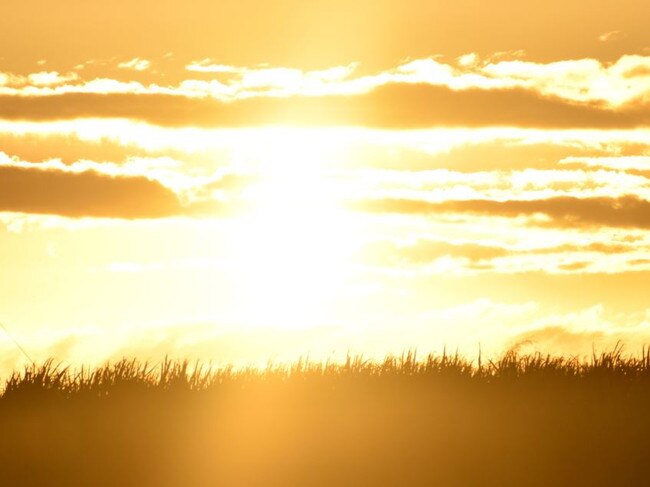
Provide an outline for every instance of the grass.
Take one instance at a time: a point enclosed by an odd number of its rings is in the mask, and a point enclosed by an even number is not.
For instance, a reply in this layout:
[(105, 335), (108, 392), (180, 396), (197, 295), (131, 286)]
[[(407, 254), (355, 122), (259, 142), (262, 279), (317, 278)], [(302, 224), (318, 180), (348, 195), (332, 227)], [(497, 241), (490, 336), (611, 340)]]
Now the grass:
[(414, 352), (376, 362), (353, 356), (343, 363), (298, 362), (259, 369), (211, 368), (183, 361), (166, 360), (157, 365), (127, 359), (95, 369), (66, 369), (50, 361), (15, 373), (6, 381), (0, 397), (0, 485), (131, 486), (428, 486), (645, 485), (650, 483), (647, 466), (650, 450), (650, 349), (637, 356), (624, 355), (620, 346), (609, 352), (593, 355), (589, 360), (541, 355), (520, 355), (512, 350), (496, 360), (472, 362), (456, 354), (418, 358)]

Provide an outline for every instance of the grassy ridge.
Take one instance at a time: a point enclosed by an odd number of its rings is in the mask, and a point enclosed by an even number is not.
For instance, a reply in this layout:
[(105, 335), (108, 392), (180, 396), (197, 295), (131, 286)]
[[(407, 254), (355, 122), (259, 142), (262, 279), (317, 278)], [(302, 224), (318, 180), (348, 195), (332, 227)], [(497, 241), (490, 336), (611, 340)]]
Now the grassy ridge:
[(650, 350), (637, 357), (624, 356), (619, 349), (594, 356), (588, 361), (539, 355), (520, 356), (511, 351), (498, 360), (475, 364), (457, 355), (429, 356), (419, 361), (412, 352), (377, 363), (351, 357), (344, 364), (300, 362), (287, 366), (272, 366), (264, 370), (224, 368), (212, 371), (186, 362), (166, 361), (156, 366), (128, 359), (96, 369), (75, 371), (54, 366), (52, 362), (28, 368), (7, 380), (0, 401), (0, 485), (169, 486), (428, 486), (645, 485), (650, 483)]

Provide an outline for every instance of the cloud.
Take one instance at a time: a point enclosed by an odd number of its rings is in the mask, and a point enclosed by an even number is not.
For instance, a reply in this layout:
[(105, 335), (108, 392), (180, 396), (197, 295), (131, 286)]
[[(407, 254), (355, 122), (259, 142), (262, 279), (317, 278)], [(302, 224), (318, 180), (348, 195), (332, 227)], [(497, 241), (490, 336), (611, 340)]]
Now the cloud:
[(460, 66), (464, 67), (468, 67), (475, 66), (479, 61), (479, 56), (475, 52), (467, 53), (457, 58), (457, 62)]
[(614, 41), (622, 39), (626, 37), (626, 35), (620, 31), (614, 30), (616, 31), (612, 31), (606, 32), (598, 36), (598, 40), (605, 43)]
[(387, 84), (365, 94), (351, 96), (291, 97), (257, 97), (225, 103), (211, 98), (192, 98), (174, 95), (118, 93), (108, 94), (78, 93), (33, 97), (0, 96), (0, 117), (12, 120), (35, 120), (39, 121), (102, 117), (134, 119), (165, 126), (239, 127), (275, 124), (326, 126), (360, 126), (385, 129), (415, 129), (431, 127), (461, 127), (506, 126), (549, 128), (630, 128), (650, 126), (650, 105), (631, 105), (615, 110), (599, 106), (573, 104), (559, 98), (546, 97), (521, 89), (502, 89), (494, 90), (472, 89), (457, 91), (445, 87), (426, 84)]
[(136, 57), (128, 61), (122, 62), (118, 64), (118, 68), (131, 70), (138, 71), (145, 71), (149, 69), (152, 63), (148, 60)]
[(563, 252), (593, 252), (611, 255), (616, 254), (620, 254), (633, 251), (635, 247), (620, 243), (612, 243), (594, 242), (583, 246), (566, 244), (560, 246), (541, 249), (535, 249), (534, 253)]
[(543, 215), (546, 219), (541, 224), (568, 228), (577, 227), (602, 226), (650, 229), (650, 202), (635, 196), (626, 196), (618, 198), (597, 197), (593, 198), (581, 198), (561, 196), (547, 199), (529, 200), (508, 200), (504, 201), (488, 200), (466, 200), (439, 202), (430, 202), (418, 200), (381, 199), (358, 202), (350, 205), (354, 208), (372, 212), (386, 212), (410, 214), (463, 213), (488, 216), (513, 217)]
[[(617, 255), (633, 252), (637, 249), (633, 246), (616, 243), (593, 242), (585, 245), (565, 244), (547, 247), (517, 248), (471, 242), (452, 242), (441, 240), (418, 239), (404, 244), (391, 241), (380, 241), (369, 244), (362, 251), (362, 259), (379, 265), (424, 264), (445, 256), (456, 258), (465, 259), (471, 264), (481, 263), (482, 266), (493, 259), (520, 256), (537, 256), (541, 257), (549, 255), (576, 254), (584, 259), (586, 253), (590, 254)], [(583, 262), (570, 262), (561, 268), (565, 270), (582, 270), (588, 266)], [(548, 263), (548, 259), (542, 259), (543, 262)]]
[(84, 140), (75, 134), (46, 134), (30, 133), (16, 134), (0, 131), (0, 145), (2, 152), (19, 159), (36, 162), (46, 161), (55, 158), (69, 164), (79, 160), (108, 161), (118, 163), (125, 163), (129, 157), (148, 155), (146, 150), (132, 143), (128, 144), (122, 144), (107, 137), (97, 138), (97, 140)]
[(27, 81), (33, 85), (39, 87), (46, 87), (65, 84), (69, 82), (78, 80), (79, 76), (75, 73), (67, 73), (66, 75), (62, 75), (57, 72), (39, 72), (30, 74), (27, 77)]
[(555, 97), (545, 97), (520, 88), (486, 90), (482, 89), (452, 90), (446, 87), (423, 84), (391, 84), (383, 86), (364, 96), (355, 97), (350, 103), (352, 118), (356, 118), (355, 122), (364, 125), (400, 129), (436, 126), (507, 126), (553, 128), (604, 128), (644, 126), (650, 124), (650, 109), (646, 107), (631, 107), (617, 111), (595, 106), (577, 105)]
[(575, 164), (589, 167), (613, 169), (628, 171), (632, 170), (645, 171), (650, 171), (650, 156), (646, 155), (634, 155), (632, 156), (610, 156), (588, 157), (581, 157), (571, 156), (564, 158), (557, 163), (562, 164)]
[[(55, 71), (18, 75), (0, 72), (0, 102), (7, 107), (0, 115), (9, 118), (39, 119), (39, 113), (59, 104), (59, 119), (87, 116), (130, 118), (171, 125), (234, 126), (269, 124), (346, 125), (384, 128), (415, 128), (449, 126), (502, 126), (574, 128), (627, 128), (648, 125), (650, 108), (650, 56), (626, 55), (609, 64), (588, 58), (543, 63), (520, 60), (505, 60), (498, 54), (483, 61), (473, 53), (461, 57), (456, 64), (447, 64), (432, 58), (415, 59), (383, 71), (355, 76), (356, 63), (315, 70), (259, 65), (251, 67), (220, 64), (208, 59), (187, 64), (186, 70), (207, 79), (178, 79), (175, 86), (162, 77), (159, 84), (144, 81), (138, 72), (148, 70), (151, 62), (137, 57), (119, 64), (119, 68), (131, 71), (131, 80), (114, 79), (110, 72), (99, 78), (82, 80), (76, 72), (62, 75)], [(122, 107), (129, 94), (134, 109), (126, 113)], [(178, 121), (168, 120), (164, 113), (178, 112)], [(43, 113), (40, 118), (56, 120), (56, 115)], [(106, 96), (104, 106), (98, 100), (99, 94)], [(148, 72), (147, 77), (163, 74)]]
[(551, 351), (556, 354), (559, 351), (569, 350), (575, 353), (582, 355), (589, 352), (597, 343), (601, 346), (603, 340), (609, 338), (606, 343), (605, 349), (609, 349), (616, 344), (618, 338), (607, 337), (602, 331), (571, 331), (569, 327), (561, 326), (549, 326), (539, 329), (526, 332), (516, 337), (512, 342), (512, 346), (522, 352), (525, 352), (531, 349), (539, 351)]
[[(163, 72), (148, 72), (146, 85), (138, 72), (148, 70), (151, 62), (137, 58), (118, 64), (118, 68), (130, 70), (133, 78), (129, 82), (113, 79), (114, 70), (95, 72), (96, 79), (81, 80), (76, 72), (63, 76), (55, 72), (32, 73), (26, 76), (9, 73), (2, 73), (3, 94), (26, 96), (42, 96), (69, 93), (95, 93), (99, 94), (120, 93), (165, 94), (194, 97), (209, 97), (225, 101), (259, 97), (361, 95), (383, 86), (393, 84), (423, 84), (446, 87), (455, 91), (478, 89), (492, 90), (520, 89), (546, 97), (557, 97), (567, 102), (582, 104), (599, 104), (612, 108), (648, 98), (650, 91), (650, 56), (624, 55), (611, 64), (590, 58), (574, 59), (544, 63), (523, 60), (520, 52), (501, 52), (488, 57), (483, 62), (475, 52), (457, 58), (456, 63), (446, 63), (434, 58), (421, 58), (408, 61), (386, 70), (353, 76), (358, 67), (358, 62), (334, 66), (318, 70), (305, 70), (294, 67), (260, 65), (252, 66), (236, 66), (218, 63), (208, 59), (191, 63), (185, 66), (186, 71), (203, 79), (186, 79), (178, 76), (176, 85), (171, 85)], [(162, 84), (150, 83), (151, 76), (159, 76)], [(99, 63), (112, 66), (112, 62)]]
[(648, 246), (644, 244), (627, 245), (609, 241), (606, 235), (602, 240), (577, 244), (569, 243), (542, 246), (531, 237), (521, 236), (518, 243), (493, 241), (493, 236), (486, 235), (484, 239), (457, 241), (440, 240), (432, 238), (414, 238), (407, 240), (378, 240), (368, 244), (361, 249), (357, 258), (360, 262), (376, 270), (398, 270), (425, 275), (476, 275), (480, 273), (518, 274), (528, 272), (542, 272), (546, 274), (588, 274), (621, 272), (648, 268), (648, 261), (640, 261), (639, 257), (646, 255)]
[[(641, 175), (621, 173), (610, 169), (589, 170), (580, 168), (576, 170), (559, 169), (489, 170), (470, 172), (463, 172), (441, 169), (415, 171), (403, 170), (361, 169), (347, 175), (346, 179), (362, 190), (365, 198), (392, 198), (396, 199), (438, 201), (453, 200), (530, 200), (563, 196), (584, 198), (591, 197), (605, 197), (614, 198), (633, 194), (650, 200), (650, 185), (647, 178)], [(402, 165), (408, 168), (408, 161)]]
[(237, 67), (233, 66), (216, 63), (208, 58), (199, 61), (195, 61), (185, 66), (186, 71), (205, 73), (239, 73), (245, 70), (246, 68)]
[(414, 242), (401, 245), (391, 241), (383, 241), (372, 243), (362, 250), (362, 259), (370, 264), (389, 265), (398, 265), (406, 263), (416, 264), (428, 263), (438, 258), (447, 256), (467, 259), (474, 262), (505, 256), (509, 254), (508, 249), (502, 247), (463, 242), (459, 243), (421, 239)]
[(549, 315), (540, 318), (512, 337), (510, 343), (522, 353), (537, 351), (546, 353), (589, 356), (613, 350), (615, 346), (623, 345), (625, 351), (633, 355), (641, 351), (641, 347), (647, 344), (647, 338), (650, 325), (650, 310), (642, 310), (632, 313), (611, 313), (601, 303), (591, 307), (560, 315)]
[(649, 80), (643, 76), (650, 67), (650, 56), (626, 55), (619, 58), (616, 62), (608, 64), (589, 58), (542, 63), (520, 60), (503, 61), (487, 64), (480, 69), (480, 75), (500, 81), (501, 86), (525, 88), (547, 96), (556, 96), (569, 101), (589, 103), (600, 102), (612, 107), (619, 106), (641, 99), (647, 99), (650, 89)]
[(157, 182), (143, 177), (113, 177), (90, 171), (76, 173), (53, 170), (33, 168), (0, 166), (0, 211), (48, 214), (52, 214), (71, 217), (101, 217), (131, 219), (142, 218), (158, 218), (179, 214), (183, 211), (178, 199), (174, 193)]
[(544, 354), (548, 353), (554, 355), (564, 355), (568, 357), (591, 358), (594, 353), (597, 357), (602, 353), (608, 353), (623, 345), (624, 355), (638, 356), (646, 342), (647, 332), (647, 325), (645, 332), (637, 331), (629, 333), (623, 329), (618, 332), (611, 333), (605, 333), (601, 331), (572, 331), (571, 326), (549, 326), (544, 328), (524, 333), (512, 341), (513, 348), (517, 349), (520, 353), (540, 352)]
[(647, 64), (641, 65), (630, 68), (622, 74), (627, 79), (639, 78), (643, 78), (650, 77), (650, 66)]

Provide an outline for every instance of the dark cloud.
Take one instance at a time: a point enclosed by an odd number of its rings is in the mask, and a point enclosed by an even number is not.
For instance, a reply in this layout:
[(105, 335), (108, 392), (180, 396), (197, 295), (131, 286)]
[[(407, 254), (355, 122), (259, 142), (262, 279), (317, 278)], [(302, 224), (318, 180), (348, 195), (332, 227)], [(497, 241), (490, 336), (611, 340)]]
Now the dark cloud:
[(474, 89), (455, 91), (443, 86), (434, 86), (426, 84), (388, 84), (363, 95), (311, 97), (299, 96), (283, 98), (265, 96), (226, 103), (209, 98), (190, 98), (172, 95), (112, 94), (72, 94), (32, 97), (0, 96), (0, 117), (13, 120), (58, 120), (88, 117), (114, 117), (135, 119), (165, 126), (239, 127), (275, 124), (303, 125), (360, 126), (388, 129), (411, 129), (433, 127), (513, 126), (547, 128), (632, 128), (650, 125), (650, 107), (646, 104), (632, 104), (615, 111), (602, 106), (577, 104), (558, 98), (546, 97), (521, 89), (484, 90)]
[(640, 228), (650, 228), (650, 202), (635, 196), (625, 196), (620, 198), (595, 197), (591, 198), (560, 197), (538, 200), (508, 200), (504, 201), (486, 200), (466, 200), (435, 203), (418, 200), (385, 199), (369, 200), (353, 203), (353, 208), (371, 212), (386, 212), (412, 214), (465, 213), (488, 216), (501, 216), (506, 217), (529, 216), (541, 213), (550, 219), (549, 224), (561, 227), (588, 226), (602, 226)]
[(0, 211), (4, 211), (61, 215), (71, 217), (106, 217), (130, 219), (143, 218), (155, 218), (180, 214), (183, 210), (175, 193), (157, 182), (143, 177), (113, 177), (90, 171), (75, 173), (52, 170), (30, 169), (20, 167), (0, 167)]

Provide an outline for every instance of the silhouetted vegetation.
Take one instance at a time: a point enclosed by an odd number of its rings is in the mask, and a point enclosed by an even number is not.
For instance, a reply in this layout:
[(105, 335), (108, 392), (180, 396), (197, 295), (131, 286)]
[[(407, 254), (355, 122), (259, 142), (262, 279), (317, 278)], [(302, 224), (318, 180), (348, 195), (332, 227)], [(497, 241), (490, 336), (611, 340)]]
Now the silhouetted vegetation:
[(52, 362), (29, 368), (8, 378), (0, 400), (0, 486), (396, 486), (609, 486), (644, 485), (649, 482), (650, 426), (650, 350), (636, 357), (624, 356), (619, 349), (584, 360), (509, 352), (496, 361), (471, 362), (457, 355), (429, 356), (420, 360), (412, 353), (375, 362), (355, 357), (342, 364), (302, 361), (286, 366), (270, 366), (264, 370), (224, 368), (213, 370), (186, 362), (166, 361), (157, 365), (125, 360), (93, 370), (74, 370), (58, 367)]

